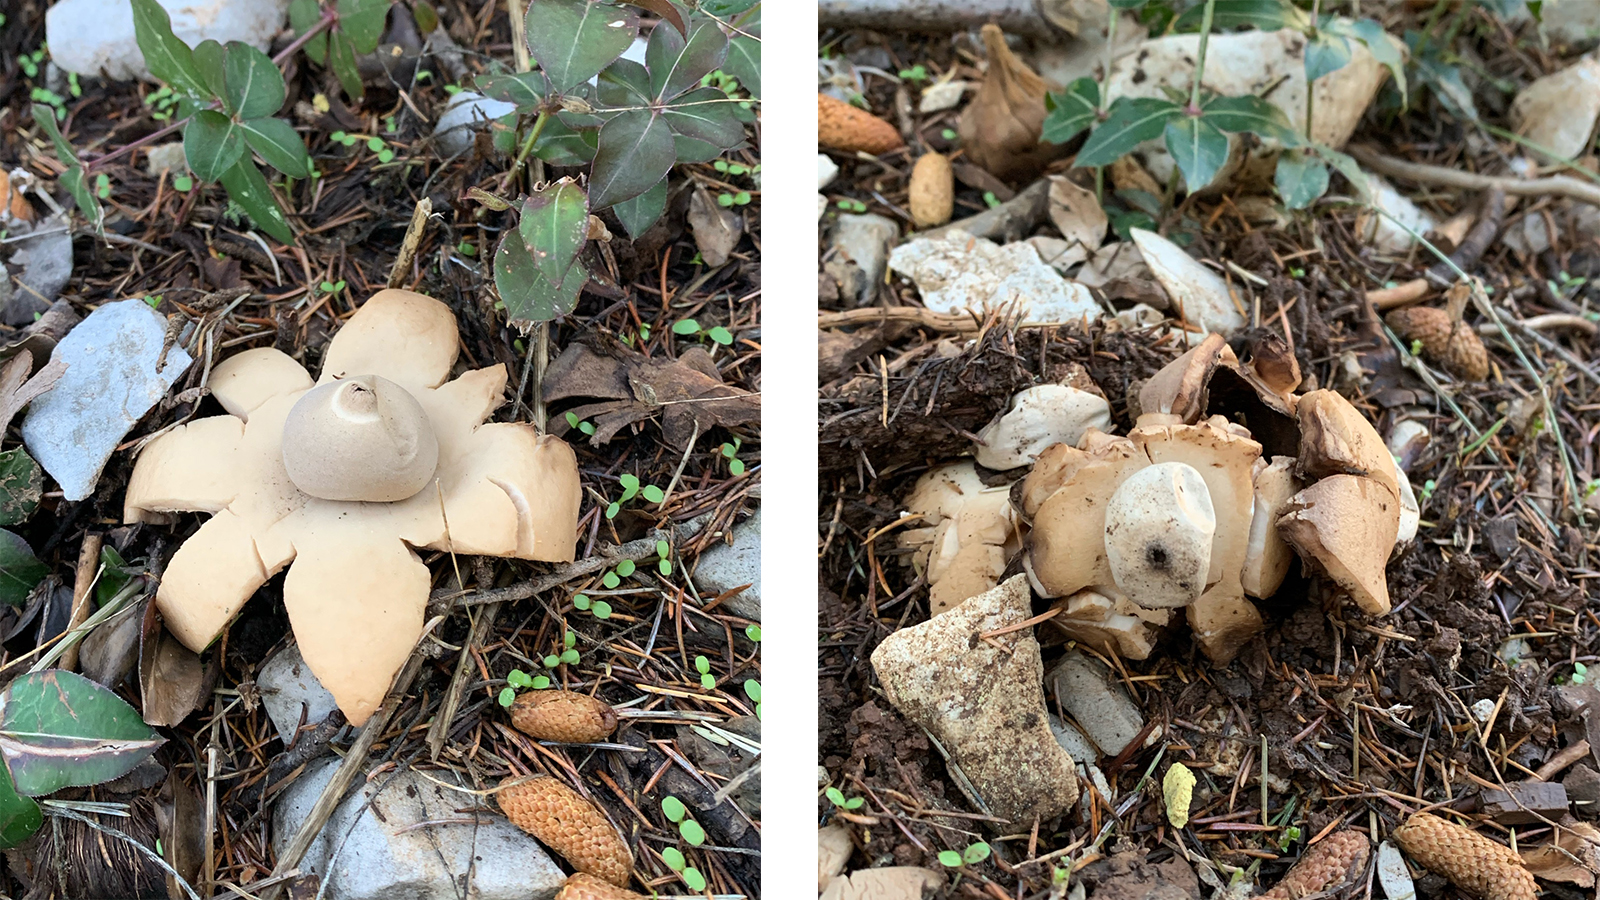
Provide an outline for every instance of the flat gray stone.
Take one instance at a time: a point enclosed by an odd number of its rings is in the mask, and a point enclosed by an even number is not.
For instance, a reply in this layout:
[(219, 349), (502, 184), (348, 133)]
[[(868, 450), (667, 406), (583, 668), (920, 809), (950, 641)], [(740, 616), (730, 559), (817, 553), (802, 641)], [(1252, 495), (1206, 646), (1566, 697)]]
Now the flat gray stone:
[(29, 454), (61, 485), (66, 500), (77, 501), (90, 495), (107, 460), (129, 431), (165, 395), (191, 364), (192, 358), (179, 346), (172, 347), (162, 372), (155, 371), (166, 328), (166, 319), (141, 299), (131, 299), (104, 304), (82, 321), (55, 347), (50, 360), (65, 362), (67, 369), (54, 388), (32, 401), (21, 429)]
[[(539, 843), (471, 795), (444, 787), (413, 770), (391, 776), (383, 774), (369, 782), (357, 776), (358, 788), (337, 806), (299, 864), (300, 871), (319, 875), (325, 887), (324, 900), (435, 900), (439, 898), (470, 897), (480, 900), (550, 900), (567, 877)], [(341, 762), (335, 757), (315, 761), (287, 788), (275, 806), (272, 840), (275, 852), (282, 855)], [(460, 783), (448, 770), (431, 770), (427, 775), (440, 781)]]
[(515, 104), (488, 98), (472, 91), (462, 91), (453, 96), (436, 124), (434, 136), (438, 153), (445, 158), (466, 152), (471, 146), (475, 131), (485, 128), (489, 122), (515, 112)]
[(11, 254), (7, 267), (20, 283), (2, 311), (4, 324), (19, 328), (33, 323), (36, 315), (48, 309), (71, 278), (74, 261), (70, 227), (64, 216), (43, 221), (33, 227), (33, 234), (11, 244)]
[[(151, 77), (137, 43), (130, 0), (62, 0), (46, 13), (46, 38), (53, 61), (63, 69), (84, 76), (106, 75), (117, 80)], [(209, 38), (224, 44), (239, 40), (264, 51), (285, 21), (289, 0), (157, 0), (169, 14), (174, 34), (192, 47)]]
[(899, 237), (899, 224), (893, 220), (876, 214), (841, 214), (830, 242), (834, 251), (827, 265), (829, 274), (839, 283), (841, 294), (855, 305), (870, 301), (877, 285), (883, 281), (888, 260), (889, 248)]
[(1070, 713), (1087, 736), (1108, 756), (1117, 756), (1144, 728), (1144, 719), (1140, 710), (1113, 679), (1114, 675), (1102, 664), (1077, 651), (1070, 651), (1044, 679), (1053, 689), (1063, 709)]
[(291, 742), (300, 726), (303, 708), (306, 725), (317, 725), (338, 707), (334, 697), (318, 680), (305, 663), (297, 645), (293, 645), (276, 654), (263, 665), (256, 678), (263, 706), (286, 746)]
[(733, 528), (731, 544), (718, 543), (701, 554), (692, 577), (696, 587), (702, 597), (712, 597), (744, 584), (751, 584), (748, 588), (724, 601), (719, 607), (739, 617), (759, 621), (761, 617), (761, 549), (760, 508), (753, 515)]

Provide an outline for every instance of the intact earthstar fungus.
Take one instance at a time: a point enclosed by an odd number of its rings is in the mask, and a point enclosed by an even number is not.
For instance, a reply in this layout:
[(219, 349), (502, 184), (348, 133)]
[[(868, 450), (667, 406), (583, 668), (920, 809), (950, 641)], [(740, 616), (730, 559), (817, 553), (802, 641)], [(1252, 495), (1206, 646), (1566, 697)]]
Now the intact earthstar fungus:
[(215, 640), (259, 587), (287, 566), (283, 599), (303, 657), (353, 725), (361, 725), (376, 710), (422, 631), (431, 578), (416, 549), (549, 561), (573, 560), (581, 486), (571, 447), (527, 424), (485, 422), (503, 402), (508, 374), (503, 364), (472, 370), (448, 381), (459, 350), (456, 320), (447, 305), (403, 289), (377, 292), (344, 324), (328, 346), (318, 382), (288, 355), (271, 348), (251, 349), (222, 361), (212, 372), (209, 387), (228, 414), (191, 421), (152, 441), (139, 456), (127, 490), (124, 519), (129, 522), (166, 522), (174, 511), (213, 514), (171, 557), (155, 599), (169, 630), (191, 650), (201, 651)]

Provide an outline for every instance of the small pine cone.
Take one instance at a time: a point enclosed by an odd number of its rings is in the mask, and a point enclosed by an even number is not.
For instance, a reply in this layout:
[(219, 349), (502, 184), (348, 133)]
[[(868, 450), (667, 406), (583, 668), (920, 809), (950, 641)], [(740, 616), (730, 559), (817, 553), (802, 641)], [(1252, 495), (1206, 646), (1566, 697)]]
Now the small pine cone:
[(1420, 343), (1423, 356), (1432, 362), (1440, 364), (1453, 375), (1469, 381), (1479, 381), (1487, 378), (1489, 369), (1487, 351), (1475, 331), (1464, 322), (1452, 322), (1448, 311), (1429, 307), (1409, 307), (1392, 311), (1386, 317), (1387, 323), (1403, 341)]
[(1303, 896), (1335, 889), (1344, 885), (1348, 879), (1361, 872), (1365, 867), (1370, 847), (1368, 837), (1359, 831), (1344, 829), (1333, 833), (1308, 850), (1273, 889), (1261, 895), (1257, 900), (1296, 900)]
[(506, 779), (496, 796), (502, 810), (511, 822), (562, 856), (579, 872), (597, 877), (618, 887), (627, 887), (632, 867), (631, 853), (617, 830), (598, 807), (558, 780), (547, 775), (538, 775), (520, 784), (515, 776)]
[(1534, 879), (1516, 852), (1471, 830), (1427, 813), (1417, 813), (1392, 833), (1392, 838), (1409, 857), (1430, 871), (1443, 876), (1461, 890), (1481, 900), (1535, 900), (1537, 889)]
[(948, 158), (936, 152), (929, 152), (920, 157), (915, 164), (910, 178), (908, 203), (913, 222), (920, 228), (930, 228), (942, 225), (951, 219), (953, 212), (954, 177), (953, 168)]
[(513, 725), (519, 730), (537, 739), (573, 743), (589, 743), (604, 740), (616, 730), (618, 719), (612, 707), (583, 693), (556, 690), (525, 691), (518, 695), (510, 710)]
[(818, 93), (818, 141), (821, 146), (830, 149), (849, 152), (862, 152), (877, 155), (905, 146), (899, 133), (890, 123), (854, 106), (825, 94)]
[(569, 877), (553, 900), (644, 900), (643, 895), (621, 888), (594, 876), (582, 873), (578, 873)]

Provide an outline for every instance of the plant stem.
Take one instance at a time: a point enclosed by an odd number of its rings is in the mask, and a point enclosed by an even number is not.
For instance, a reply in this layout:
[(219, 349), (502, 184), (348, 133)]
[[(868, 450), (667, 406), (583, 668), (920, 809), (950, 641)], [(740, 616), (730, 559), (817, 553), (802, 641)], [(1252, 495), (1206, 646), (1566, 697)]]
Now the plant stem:
[(1215, 0), (1206, 0), (1203, 14), (1197, 59), (1190, 97), (1190, 110), (1192, 114), (1198, 111), (1201, 92), (1201, 83), (1204, 71), (1209, 37), (1212, 28)]
[(520, 173), (521, 169), (539, 137), (547, 124), (550, 114), (548, 110), (541, 110), (533, 126), (525, 139), (512, 168), (506, 175), (500, 186), (500, 192), (504, 192)]
[(92, 171), (96, 168), (128, 154), (135, 150), (148, 145), (160, 139), (181, 129), (190, 119), (186, 118), (165, 127), (142, 138), (136, 140), (105, 155), (84, 163), (84, 169), (86, 173)]
[[(1307, 91), (1304, 133), (1308, 140), (1313, 140), (1312, 135), (1315, 91), (1313, 82), (1308, 78), (1306, 87)], [(1311, 33), (1308, 37), (1314, 39), (1317, 34), (1321, 0), (1313, 0), (1311, 15)]]
[(1117, 30), (1121, 13), (1119, 9), (1112, 6), (1108, 25), (1106, 55), (1103, 75), (1100, 87), (1099, 107), (1097, 112), (1104, 113), (1108, 104), (1107, 92), (1109, 87), (1110, 74), (1114, 59), (1114, 53)]
[(280, 66), (295, 52), (300, 49), (314, 37), (327, 29), (338, 21), (338, 14), (335, 9), (326, 10), (318, 23), (299, 37), (273, 58), (273, 63)]

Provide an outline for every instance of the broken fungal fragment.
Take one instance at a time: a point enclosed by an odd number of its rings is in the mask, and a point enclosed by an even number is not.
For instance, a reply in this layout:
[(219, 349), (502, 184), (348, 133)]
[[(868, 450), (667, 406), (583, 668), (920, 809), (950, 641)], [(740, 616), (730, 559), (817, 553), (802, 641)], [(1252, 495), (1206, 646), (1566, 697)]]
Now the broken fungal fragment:
[(1068, 385), (1047, 384), (1030, 387), (1016, 394), (1007, 410), (995, 418), (980, 432), (975, 457), (979, 464), (994, 470), (1008, 470), (1031, 464), (1046, 447), (1058, 443), (1075, 446), (1090, 428), (1108, 432), (1111, 427), (1110, 407), (1104, 397)]
[(1384, 570), (1399, 529), (1400, 507), (1396, 495), (1374, 479), (1341, 474), (1322, 479), (1294, 496), (1277, 524), (1285, 539), (1350, 595), (1363, 611), (1375, 616), (1387, 613), (1391, 607)]
[(978, 477), (972, 461), (961, 461), (932, 470), (920, 478), (905, 504), (910, 515), (919, 517), (928, 525), (906, 530), (900, 537), (901, 546), (914, 549), (910, 563), (925, 575), (930, 586), (930, 614), (936, 615), (994, 587), (1004, 573), (1009, 559), (1020, 547), (1017, 522), (1007, 487), (987, 488)]
[[(217, 638), (256, 590), (288, 566), (283, 599), (303, 657), (354, 726), (367, 721), (421, 634), (431, 579), (417, 549), (564, 562), (574, 558), (580, 490), (575, 455), (565, 443), (522, 423), (484, 423), (503, 402), (508, 373), (503, 365), (468, 371), (448, 381), (459, 347), (455, 318), (443, 303), (410, 291), (384, 290), (371, 297), (336, 333), (324, 357), (320, 386), (289, 356), (270, 348), (248, 350), (222, 361), (211, 374), (210, 388), (228, 414), (190, 421), (149, 443), (137, 461), (124, 500), (126, 522), (159, 521), (172, 512), (207, 512), (212, 517), (180, 547), (167, 566), (155, 599), (169, 630), (188, 648), (200, 652)], [(352, 464), (345, 455), (367, 440), (370, 458), (415, 468), (402, 476)], [(405, 496), (388, 502), (324, 499), (306, 489), (346, 496)], [(422, 434), (430, 429), (437, 445), (436, 464), (428, 464)]]
[(1148, 609), (1133, 603), (1124, 594), (1108, 588), (1082, 590), (1058, 601), (1054, 606), (1061, 611), (1048, 622), (1068, 638), (1108, 654), (1114, 653), (1126, 659), (1139, 660), (1148, 658), (1153, 650), (1159, 630), (1170, 624), (1172, 609)]

